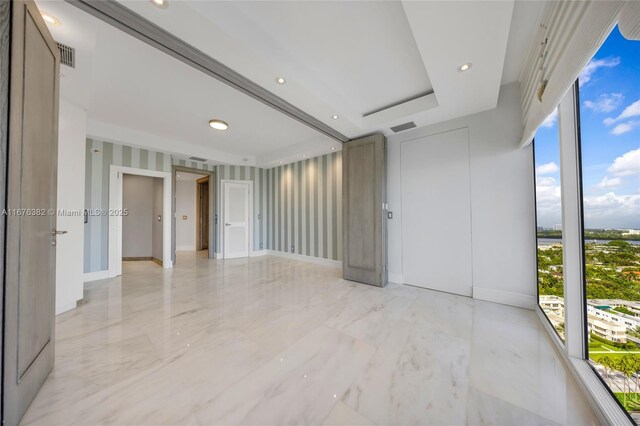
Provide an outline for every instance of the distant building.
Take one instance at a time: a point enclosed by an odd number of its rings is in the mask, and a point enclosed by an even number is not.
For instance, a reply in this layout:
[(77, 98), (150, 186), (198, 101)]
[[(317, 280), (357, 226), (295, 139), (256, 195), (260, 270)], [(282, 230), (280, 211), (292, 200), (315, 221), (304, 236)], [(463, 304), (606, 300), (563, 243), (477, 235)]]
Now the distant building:
[(629, 229), (625, 231), (627, 232), (622, 233), (624, 234), (622, 235), (640, 235), (640, 229)]
[(557, 224), (553, 225), (553, 230), (556, 231), (562, 231), (562, 224)]

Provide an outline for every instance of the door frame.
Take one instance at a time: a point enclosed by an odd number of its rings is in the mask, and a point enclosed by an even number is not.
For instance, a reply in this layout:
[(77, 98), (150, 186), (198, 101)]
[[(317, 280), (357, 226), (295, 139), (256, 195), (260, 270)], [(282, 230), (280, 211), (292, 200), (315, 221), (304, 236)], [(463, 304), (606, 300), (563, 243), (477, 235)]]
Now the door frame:
[[(173, 238), (171, 230), (171, 221), (165, 219), (171, 216), (172, 173), (166, 172), (128, 167), (123, 166), (111, 165), (110, 170), (109, 199), (109, 213), (116, 212), (123, 208), (123, 175), (128, 174), (142, 176), (163, 178), (163, 215), (164, 219), (163, 224), (163, 268), (172, 268), (173, 264), (171, 257), (171, 250)], [(122, 274), (122, 215), (109, 214), (109, 250), (108, 277), (115, 277)]]
[[(207, 194), (207, 205), (209, 205), (208, 199), (210, 194), (209, 187), (211, 183), (209, 175), (208, 174), (201, 177), (203, 178), (196, 179), (196, 242), (195, 247), (196, 251), (202, 251), (203, 239), (202, 237), (203, 233), (202, 229), (203, 225), (202, 211), (201, 192), (202, 186), (206, 181), (209, 194)], [(209, 229), (211, 226), (210, 218), (211, 216), (211, 212), (207, 207), (207, 216), (206, 221), (209, 225)], [(207, 245), (207, 250), (209, 250), (210, 240)]]
[(177, 172), (181, 172), (198, 174), (209, 177), (209, 236), (208, 259), (215, 259), (216, 241), (216, 228), (217, 222), (215, 198), (216, 185), (215, 184), (215, 171), (200, 169), (177, 165), (173, 165), (171, 174), (173, 183), (171, 196), (172, 204), (172, 242), (171, 251), (172, 261), (175, 266), (176, 260), (176, 184), (176, 176)]
[(249, 215), (248, 219), (249, 223), (249, 237), (248, 257), (252, 257), (254, 240), (253, 239), (254, 216), (253, 205), (253, 181), (247, 180), (221, 179), (220, 184), (221, 192), (220, 197), (221, 211), (220, 209), (221, 220), (219, 221), (221, 230), (221, 250), (220, 255), (222, 259), (226, 259), (225, 244), (225, 233), (222, 227), (225, 222), (226, 224), (225, 211), (226, 202), (225, 197), (225, 184), (247, 184), (249, 191), (248, 197), (249, 211)]

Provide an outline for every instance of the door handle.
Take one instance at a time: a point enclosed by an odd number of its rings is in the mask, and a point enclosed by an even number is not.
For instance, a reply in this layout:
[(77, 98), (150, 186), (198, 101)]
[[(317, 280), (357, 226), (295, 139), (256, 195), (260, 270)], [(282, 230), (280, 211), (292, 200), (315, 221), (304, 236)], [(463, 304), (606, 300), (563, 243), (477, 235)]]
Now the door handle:
[(225, 227), (226, 225), (227, 227), (232, 225), (229, 223), (225, 223)]
[(67, 234), (69, 232), (65, 230), (57, 230), (55, 229), (51, 231), (52, 236)]

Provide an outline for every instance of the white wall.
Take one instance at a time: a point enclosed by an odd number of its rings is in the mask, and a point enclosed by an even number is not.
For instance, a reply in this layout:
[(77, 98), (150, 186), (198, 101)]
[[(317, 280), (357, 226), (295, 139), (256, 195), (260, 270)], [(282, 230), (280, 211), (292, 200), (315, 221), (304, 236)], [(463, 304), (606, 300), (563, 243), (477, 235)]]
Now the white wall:
[(123, 216), (122, 221), (122, 254), (123, 258), (132, 257), (151, 257), (152, 253), (154, 212), (153, 208), (154, 178), (146, 176), (142, 176), (125, 174), (123, 180), (123, 209), (128, 210), (128, 214)]
[(536, 304), (536, 251), (533, 162), (531, 146), (519, 150), (518, 145), (522, 135), (520, 94), (517, 82), (502, 87), (497, 109), (413, 130), (389, 137), (388, 144), (388, 196), (389, 208), (394, 214), (393, 219), (388, 221), (388, 252), (390, 281), (402, 282), (402, 249), (400, 145), (403, 141), (464, 127), (469, 127), (470, 153), (470, 183), (472, 226), (472, 261), (473, 297), (533, 309)]
[[(176, 250), (183, 251), (195, 251), (196, 241), (196, 186), (197, 184), (195, 180), (176, 180)], [(183, 216), (187, 216), (186, 220), (183, 220)]]
[[(66, 101), (61, 99), (60, 104), (59, 116), (57, 196), (57, 208), (72, 211), (83, 212), (84, 206), (86, 119), (86, 111)], [(56, 314), (75, 308), (77, 301), (83, 298), (83, 280), (84, 220), (83, 215), (75, 216), (58, 215), (56, 229), (67, 231), (67, 234), (61, 235), (57, 238), (56, 257)]]

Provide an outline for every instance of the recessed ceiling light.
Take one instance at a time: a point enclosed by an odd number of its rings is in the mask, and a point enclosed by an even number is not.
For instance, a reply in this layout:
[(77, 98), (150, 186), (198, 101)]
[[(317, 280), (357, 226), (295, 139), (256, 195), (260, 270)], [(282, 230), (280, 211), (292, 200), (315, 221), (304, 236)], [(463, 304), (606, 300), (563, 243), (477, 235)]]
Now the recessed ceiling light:
[(162, 9), (166, 9), (168, 6), (168, 0), (149, 0), (153, 5), (157, 7)]
[(286, 83), (286, 79), (283, 77), (277, 77), (275, 81), (277, 81), (275, 82), (281, 85), (284, 85)]
[(45, 12), (41, 12), (41, 15), (44, 21), (49, 24), (55, 26), (62, 26), (61, 22), (57, 18), (50, 14)]
[(336, 120), (340, 117), (338, 115), (334, 115), (331, 117), (333, 120)]
[(458, 69), (459, 72), (463, 72), (468, 70), (472, 67), (472, 63), (464, 63), (466, 64), (462, 64)]
[(306, 155), (302, 155), (302, 158), (306, 158)]
[(217, 119), (213, 119), (209, 121), (210, 128), (211, 127), (217, 130), (227, 130), (229, 127), (227, 123), (225, 121)]
[(331, 147), (331, 150), (335, 150), (336, 148), (335, 147)]

